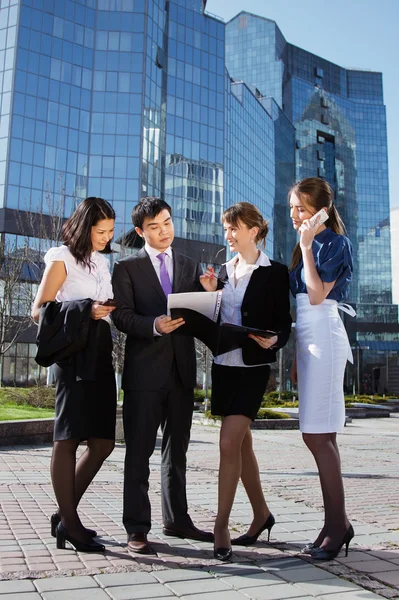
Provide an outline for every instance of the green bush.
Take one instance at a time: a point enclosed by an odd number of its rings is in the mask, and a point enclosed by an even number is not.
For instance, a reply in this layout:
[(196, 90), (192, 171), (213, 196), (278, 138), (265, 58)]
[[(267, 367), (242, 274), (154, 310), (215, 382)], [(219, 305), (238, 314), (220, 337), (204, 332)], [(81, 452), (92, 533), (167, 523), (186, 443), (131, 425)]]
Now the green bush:
[[(195, 388), (194, 391), (194, 401), (197, 402), (204, 402), (205, 400), (205, 390), (203, 389)], [(211, 397), (211, 389), (208, 389), (208, 399), (212, 398)]]
[(55, 409), (55, 388), (44, 386), (39, 386), (31, 388), (11, 388), (9, 387), (0, 389), (0, 399), (1, 403), (12, 403), (15, 405), (25, 405), (37, 408)]
[(211, 411), (209, 410), (204, 412), (204, 416), (208, 419), (212, 420), (217, 421), (221, 420), (221, 417), (219, 416), (212, 415)]
[[(273, 411), (261, 408), (257, 415), (257, 419), (283, 419), (290, 418), (288, 414)], [(212, 415), (210, 411), (206, 411), (203, 415), (207, 418), (216, 421), (221, 420), (221, 417)]]
[[(281, 400), (279, 400), (279, 392), (271, 392), (264, 395), (263, 400), (261, 404), (262, 408), (284, 406), (295, 406), (295, 401), (297, 404), (297, 395), (291, 392), (282, 392), (281, 396)], [(296, 399), (295, 400), (293, 405), (292, 398)]]
[(258, 412), (257, 417), (257, 419), (286, 419), (291, 417), (288, 414), (280, 412), (270, 410), (261, 408)]

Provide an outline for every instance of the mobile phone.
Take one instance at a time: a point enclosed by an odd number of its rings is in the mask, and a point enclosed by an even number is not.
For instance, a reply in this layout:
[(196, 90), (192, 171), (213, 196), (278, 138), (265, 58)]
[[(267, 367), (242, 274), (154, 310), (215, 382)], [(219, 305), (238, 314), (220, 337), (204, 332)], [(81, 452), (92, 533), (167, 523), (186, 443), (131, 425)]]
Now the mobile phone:
[(114, 299), (108, 299), (102, 303), (103, 306), (107, 306), (116, 307), (116, 300)]
[(309, 219), (309, 223), (313, 226), (319, 225), (317, 226), (319, 226), (326, 222), (329, 218), (329, 216), (327, 212), (324, 208), (322, 208)]

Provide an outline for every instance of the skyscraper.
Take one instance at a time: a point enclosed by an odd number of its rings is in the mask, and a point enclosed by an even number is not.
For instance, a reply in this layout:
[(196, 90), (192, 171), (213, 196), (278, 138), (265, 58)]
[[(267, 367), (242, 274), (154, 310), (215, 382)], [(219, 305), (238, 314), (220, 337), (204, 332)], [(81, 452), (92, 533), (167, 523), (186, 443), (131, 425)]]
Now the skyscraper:
[[(228, 202), (244, 199), (259, 202), (268, 217), (272, 215), (274, 198), (274, 127), (270, 115), (246, 86), (232, 84), (225, 68), (224, 22), (204, 14), (206, 1), (197, 0), (2, 0), (0, 18), (0, 78), (1, 88), (0, 157), (0, 229), (3, 241), (16, 249), (24, 244), (25, 235), (34, 236), (28, 242), (41, 256), (51, 242), (25, 227), (23, 215), (28, 211), (48, 214), (60, 203), (63, 217), (69, 216), (78, 202), (86, 196), (100, 196), (112, 202), (117, 215), (115, 239), (120, 242), (123, 235), (131, 246), (138, 244), (131, 222), (131, 210), (142, 195), (159, 195), (172, 205), (177, 247), (205, 263), (223, 260), (223, 235), (220, 219), (226, 200), (225, 177), (232, 183)], [(28, 329), (2, 358), (2, 381), (21, 382), (41, 376), (33, 359), (35, 354), (34, 331)], [(270, 250), (274, 247), (271, 233)]]
[[(176, 247), (204, 263), (222, 262), (224, 242), (220, 218), (224, 208), (241, 199), (257, 204), (271, 225), (266, 250), (273, 259), (288, 263), (295, 240), (288, 213), (286, 193), (296, 178), (314, 175), (325, 177), (332, 185), (355, 248), (356, 273), (351, 300), (356, 303), (359, 317), (351, 334), (354, 345), (377, 339), (371, 322), (379, 321), (381, 338), (397, 318), (397, 307), (391, 304), (390, 248), (385, 109), (383, 103), (381, 74), (347, 70), (287, 43), (275, 22), (243, 12), (226, 24), (206, 12), (206, 0), (1, 0), (0, 16), (0, 219), (1, 248), (13, 247), (16, 255), (25, 243), (36, 249), (38, 260), (52, 242), (33, 230), (25, 216), (32, 211), (47, 216), (58, 206), (64, 218), (70, 215), (77, 203), (86, 196), (100, 196), (112, 202), (117, 215), (115, 239), (135, 247), (139, 244), (130, 219), (132, 208), (142, 195), (159, 195), (172, 205), (176, 234)], [(0, 359), (3, 381), (20, 383), (40, 376), (34, 361), (34, 330), (26, 330)], [(23, 318), (25, 307), (16, 297), (12, 308)], [(26, 281), (34, 289), (36, 282), (29, 276)]]
[(385, 361), (385, 348), (380, 344), (384, 340), (392, 342), (398, 331), (398, 307), (392, 303), (392, 292), (386, 115), (383, 97), (382, 73), (346, 69), (288, 43), (275, 22), (243, 11), (226, 24), (226, 66), (232, 78), (242, 80), (257, 90), (261, 96), (272, 98), (295, 128), (295, 167), (297, 180), (311, 176), (321, 176), (330, 183), (334, 191), (336, 205), (345, 223), (354, 248), (354, 276), (350, 293), (350, 301), (356, 304), (357, 321), (346, 320), (353, 346), (361, 349), (364, 370)]

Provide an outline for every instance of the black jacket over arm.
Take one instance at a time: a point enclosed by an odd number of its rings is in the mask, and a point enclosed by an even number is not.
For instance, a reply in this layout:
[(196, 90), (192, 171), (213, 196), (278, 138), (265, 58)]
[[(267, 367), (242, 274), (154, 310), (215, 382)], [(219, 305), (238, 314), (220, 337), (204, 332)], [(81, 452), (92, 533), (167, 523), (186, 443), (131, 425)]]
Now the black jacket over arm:
[(85, 299), (60, 302), (54, 301), (43, 304), (40, 309), (40, 317), (36, 340), (38, 348), (35, 360), (39, 365), (47, 367), (53, 364), (74, 360), (76, 365), (76, 380), (94, 380), (96, 376), (97, 346), (97, 338), (99, 331), (99, 323), (91, 318), (92, 299)]
[[(167, 312), (167, 301), (154, 268), (146, 251), (142, 249), (137, 255), (131, 256), (116, 263), (114, 268), (112, 282), (117, 308), (112, 314), (112, 319), (119, 330), (127, 334), (122, 387), (126, 390), (158, 390), (167, 382), (174, 359), (183, 385), (194, 388), (196, 382), (196, 364), (194, 342), (192, 337), (168, 335), (154, 336), (153, 327), (155, 318)], [(173, 293), (198, 291), (202, 288), (199, 281), (201, 271), (199, 263), (174, 251), (173, 252)]]
[[(243, 299), (241, 309), (242, 325), (267, 330), (279, 331), (278, 342), (274, 348), (267, 350), (262, 348), (253, 340), (249, 337), (242, 349), (244, 364), (249, 365), (258, 365), (276, 361), (276, 352), (286, 344), (290, 335), (292, 320), (290, 313), (288, 268), (284, 265), (271, 260), (271, 266), (260, 266), (253, 271)], [(219, 275), (218, 288), (221, 290), (227, 280), (227, 268), (223, 265)]]

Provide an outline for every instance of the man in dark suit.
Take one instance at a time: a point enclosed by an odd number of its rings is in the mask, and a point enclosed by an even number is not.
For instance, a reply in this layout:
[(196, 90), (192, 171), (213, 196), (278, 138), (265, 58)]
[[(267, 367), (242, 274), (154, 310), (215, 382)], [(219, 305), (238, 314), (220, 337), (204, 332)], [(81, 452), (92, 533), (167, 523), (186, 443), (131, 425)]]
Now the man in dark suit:
[(146, 536), (151, 528), (151, 508), (148, 496), (149, 460), (154, 450), (158, 427), (162, 425), (162, 463), (161, 467), (163, 534), (199, 540), (212, 541), (213, 534), (196, 529), (187, 512), (186, 483), (186, 454), (189, 441), (193, 407), (193, 391), (196, 381), (196, 363), (193, 337), (171, 334), (184, 323), (183, 319), (172, 319), (166, 315), (167, 295), (172, 292), (186, 292), (199, 291), (201, 270), (199, 263), (172, 250), (174, 231), (170, 205), (158, 198), (146, 196), (133, 209), (132, 218), (137, 234), (145, 240), (145, 246), (138, 254), (122, 260), (115, 265), (113, 275), (113, 288), (117, 307), (112, 316), (116, 327), (127, 335), (122, 385), (124, 392), (123, 416), (126, 447), (124, 482), (124, 499), (123, 522), (127, 532), (129, 549), (142, 553), (150, 552)]

